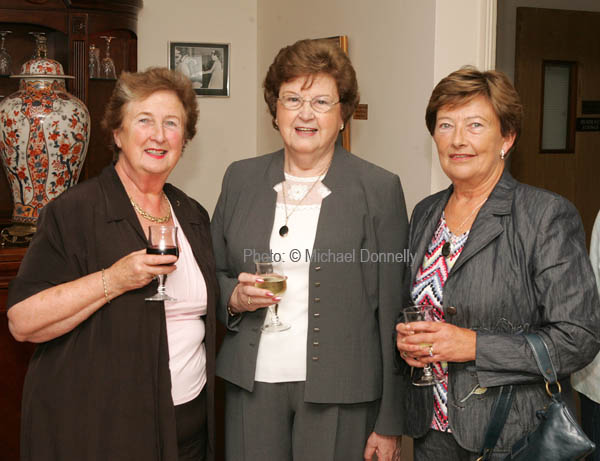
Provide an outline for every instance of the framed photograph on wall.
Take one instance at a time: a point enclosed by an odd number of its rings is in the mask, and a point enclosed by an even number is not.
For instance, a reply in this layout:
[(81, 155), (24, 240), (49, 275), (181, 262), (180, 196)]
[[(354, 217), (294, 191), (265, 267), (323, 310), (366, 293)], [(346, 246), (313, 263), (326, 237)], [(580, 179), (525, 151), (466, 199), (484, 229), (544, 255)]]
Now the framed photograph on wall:
[(230, 44), (204, 43), (178, 42), (169, 42), (169, 69), (179, 71), (188, 76), (192, 81), (196, 94), (203, 96), (229, 96), (229, 64)]

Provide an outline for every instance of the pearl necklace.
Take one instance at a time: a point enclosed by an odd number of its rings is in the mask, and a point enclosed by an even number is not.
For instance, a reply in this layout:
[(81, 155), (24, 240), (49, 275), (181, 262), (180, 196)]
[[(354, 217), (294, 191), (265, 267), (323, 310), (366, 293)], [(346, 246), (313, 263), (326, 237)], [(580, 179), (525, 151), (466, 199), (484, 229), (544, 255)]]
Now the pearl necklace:
[[(171, 217), (171, 209), (169, 205), (169, 210), (167, 215), (162, 217), (157, 217), (150, 214), (144, 210), (135, 202), (131, 196), (129, 196), (130, 201), (133, 207), (139, 215), (148, 220), (155, 223), (163, 224), (169, 221)], [(164, 200), (169, 201), (163, 191), (162, 195)]]

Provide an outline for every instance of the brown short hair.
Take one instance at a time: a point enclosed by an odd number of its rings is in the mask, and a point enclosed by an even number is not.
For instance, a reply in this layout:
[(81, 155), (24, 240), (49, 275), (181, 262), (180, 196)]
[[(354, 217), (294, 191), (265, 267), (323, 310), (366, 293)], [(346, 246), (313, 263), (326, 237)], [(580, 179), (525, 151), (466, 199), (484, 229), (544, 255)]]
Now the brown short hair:
[(162, 67), (152, 67), (142, 72), (123, 72), (116, 83), (115, 87), (107, 105), (101, 124), (104, 129), (108, 131), (115, 153), (118, 154), (119, 150), (114, 143), (112, 132), (122, 126), (124, 115), (124, 108), (127, 103), (145, 99), (156, 92), (165, 90), (175, 92), (183, 107), (185, 115), (184, 132), (184, 143), (190, 140), (196, 135), (196, 124), (198, 117), (198, 107), (195, 93), (189, 78), (181, 73)]
[(310, 87), (315, 76), (320, 73), (327, 74), (335, 80), (340, 99), (341, 113), (345, 126), (358, 105), (359, 99), (358, 85), (355, 71), (348, 57), (340, 47), (326, 39), (306, 39), (298, 41), (292, 45), (282, 48), (269, 68), (263, 84), (265, 101), (273, 118), (273, 127), (277, 129), (275, 122), (278, 96), (281, 85), (296, 78), (304, 76), (309, 77), (306, 86)]
[(485, 96), (490, 102), (500, 122), (502, 136), (515, 135), (514, 147), (521, 131), (522, 111), (522, 105), (518, 94), (508, 78), (504, 73), (494, 70), (483, 72), (472, 66), (464, 66), (441, 80), (433, 90), (426, 111), (425, 120), (429, 132), (433, 136), (435, 129), (438, 110), (445, 106), (456, 107), (464, 104), (481, 95)]

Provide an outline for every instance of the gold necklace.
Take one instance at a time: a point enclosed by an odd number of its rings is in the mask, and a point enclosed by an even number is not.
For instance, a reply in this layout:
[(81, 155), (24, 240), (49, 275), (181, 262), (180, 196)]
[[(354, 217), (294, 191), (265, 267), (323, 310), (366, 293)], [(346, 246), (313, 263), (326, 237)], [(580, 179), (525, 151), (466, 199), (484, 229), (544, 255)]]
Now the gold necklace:
[[(163, 224), (169, 221), (171, 217), (171, 209), (169, 205), (169, 210), (167, 215), (163, 217), (156, 217), (150, 214), (144, 210), (135, 202), (131, 196), (129, 196), (130, 201), (135, 210), (144, 218), (154, 223)], [(168, 200), (166, 196), (163, 191), (162, 195), (164, 200), (168, 202)]]
[(289, 231), (288, 222), (289, 219), (302, 203), (307, 196), (308, 196), (315, 186), (321, 179), (322, 176), (326, 174), (331, 164), (331, 161), (318, 176), (311, 186), (308, 191), (296, 205), (292, 211), (288, 214), (287, 210), (287, 206), (285, 190), (285, 186), (287, 182), (287, 179), (283, 181), (282, 187), (282, 191), (284, 203), (285, 215), (285, 224), (279, 228), (279, 235), (282, 237), (286, 237)]

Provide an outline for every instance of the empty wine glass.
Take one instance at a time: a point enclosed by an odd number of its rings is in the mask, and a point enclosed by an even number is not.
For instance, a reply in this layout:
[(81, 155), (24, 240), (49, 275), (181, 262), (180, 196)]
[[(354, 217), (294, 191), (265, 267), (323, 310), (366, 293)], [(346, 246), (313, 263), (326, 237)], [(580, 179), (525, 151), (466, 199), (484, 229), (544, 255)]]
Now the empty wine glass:
[(13, 31), (4, 30), (0, 31), (0, 35), (1, 39), (0, 44), (0, 75), (10, 75), (11, 64), (12, 60), (10, 55), (7, 51), (5, 47), (5, 37)]
[(101, 61), (100, 73), (100, 77), (106, 79), (116, 79), (116, 70), (114, 62), (110, 56), (110, 44), (114, 36), (101, 36), (106, 42), (106, 53), (105, 57)]
[(94, 44), (91, 44), (89, 48), (89, 78), (98, 78), (100, 73), (100, 69), (99, 50)]

